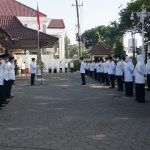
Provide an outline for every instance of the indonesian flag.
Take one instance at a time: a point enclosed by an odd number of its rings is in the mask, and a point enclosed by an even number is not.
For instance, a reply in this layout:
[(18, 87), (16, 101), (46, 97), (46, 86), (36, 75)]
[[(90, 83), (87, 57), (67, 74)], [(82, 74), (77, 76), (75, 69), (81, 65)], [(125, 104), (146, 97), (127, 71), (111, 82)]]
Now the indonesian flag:
[(38, 30), (40, 30), (40, 11), (39, 13), (38, 3), (37, 5), (37, 20), (38, 26)]

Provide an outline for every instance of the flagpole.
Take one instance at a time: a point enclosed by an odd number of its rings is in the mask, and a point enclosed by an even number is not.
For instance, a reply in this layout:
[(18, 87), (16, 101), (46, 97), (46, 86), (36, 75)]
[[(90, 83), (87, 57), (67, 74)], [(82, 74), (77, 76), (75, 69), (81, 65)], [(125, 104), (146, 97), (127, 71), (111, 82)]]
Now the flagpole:
[(39, 38), (40, 32), (39, 34), (40, 30), (40, 13), (38, 7), (38, 2), (37, 5), (37, 18), (38, 28), (37, 33), (38, 41), (37, 46), (38, 44), (38, 49), (37, 62), (37, 78), (38, 76), (41, 77), (41, 86), (42, 84), (42, 69), (41, 66), (42, 68), (41, 61), (41, 56), (40, 43), (39, 41), (40, 37)]

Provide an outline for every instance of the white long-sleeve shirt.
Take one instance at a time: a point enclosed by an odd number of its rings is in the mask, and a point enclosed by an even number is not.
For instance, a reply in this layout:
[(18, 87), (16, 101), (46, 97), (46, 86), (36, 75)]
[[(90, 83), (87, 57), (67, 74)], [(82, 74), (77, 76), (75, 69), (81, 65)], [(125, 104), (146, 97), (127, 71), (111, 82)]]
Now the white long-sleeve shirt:
[(134, 72), (135, 79), (135, 83), (137, 83), (141, 84), (145, 83), (146, 68), (145, 64), (144, 63), (144, 59), (142, 55), (138, 55), (137, 58), (137, 62)]
[(15, 69), (14, 63), (7, 62), (9, 63), (6, 65), (9, 65), (8, 76), (8, 80), (15, 80), (15, 72), (14, 67)]
[(82, 62), (81, 60), (80, 69), (80, 73), (85, 73), (86, 65), (83, 60)]
[(108, 74), (115, 75), (115, 70), (116, 66), (114, 62), (115, 61), (111, 61), (108, 69)]
[(131, 59), (128, 60), (130, 61), (127, 61), (126, 65), (125, 63), (124, 72), (124, 81), (127, 82), (132, 82), (133, 80), (133, 76), (134, 66)]
[(120, 61), (117, 62), (116, 69), (116, 76), (122, 76), (123, 75), (124, 67), (124, 62), (120, 60)]
[(150, 76), (150, 58), (147, 62), (146, 67), (146, 74), (149, 74)]
[(36, 72), (36, 63), (35, 62), (31, 62), (30, 67), (30, 72), (31, 74), (35, 74)]
[(3, 77), (4, 70), (4, 66), (2, 62), (0, 62), (0, 85), (3, 85), (4, 83), (4, 75)]

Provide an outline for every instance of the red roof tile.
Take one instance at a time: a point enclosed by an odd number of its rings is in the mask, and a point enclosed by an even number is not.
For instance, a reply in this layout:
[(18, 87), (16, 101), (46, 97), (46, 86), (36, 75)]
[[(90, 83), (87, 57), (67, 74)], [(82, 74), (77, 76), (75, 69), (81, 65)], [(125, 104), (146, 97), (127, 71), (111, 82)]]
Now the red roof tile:
[(92, 55), (108, 55), (112, 52), (111, 51), (107, 46), (105, 43), (99, 42), (101, 43), (99, 43), (93, 48), (88, 52)]
[(63, 19), (51, 19), (51, 20), (47, 28), (53, 28), (64, 29), (65, 27)]
[[(11, 39), (14, 40), (37, 40), (37, 31), (26, 27), (22, 25), (18, 18), (14, 16), (1, 16), (0, 19), (0, 28), (1, 28), (6, 32), (7, 32)], [(49, 41), (52, 45), (59, 39), (55, 37), (44, 33), (42, 32), (40, 32), (39, 35), (40, 41)]]
[[(0, 0), (0, 16), (20, 16), (31, 17), (35, 17), (36, 15), (36, 10), (33, 9), (21, 3), (16, 1), (17, 0)], [(41, 16), (45, 16), (46, 18), (46, 15), (42, 13), (41, 14), (40, 12)]]

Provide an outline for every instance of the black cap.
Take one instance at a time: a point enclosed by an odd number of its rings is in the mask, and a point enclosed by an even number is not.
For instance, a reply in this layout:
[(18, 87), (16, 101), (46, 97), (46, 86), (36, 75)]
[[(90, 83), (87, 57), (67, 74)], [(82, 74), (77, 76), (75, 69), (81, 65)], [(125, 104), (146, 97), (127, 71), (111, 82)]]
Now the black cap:
[(15, 57), (11, 56), (9, 57), (9, 61), (13, 60), (14, 58)]
[(36, 58), (32, 58), (32, 61), (36, 60), (34, 59)]

